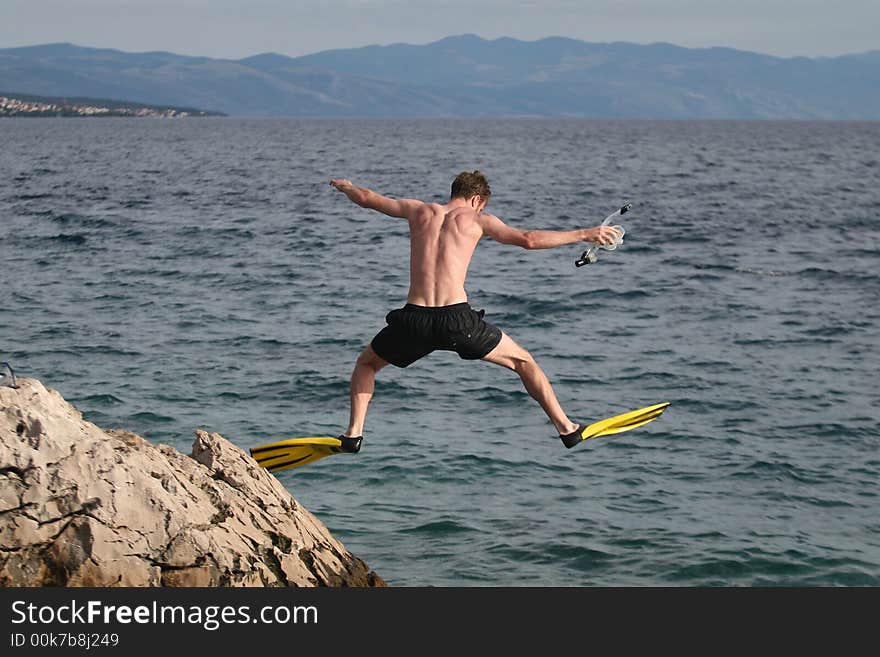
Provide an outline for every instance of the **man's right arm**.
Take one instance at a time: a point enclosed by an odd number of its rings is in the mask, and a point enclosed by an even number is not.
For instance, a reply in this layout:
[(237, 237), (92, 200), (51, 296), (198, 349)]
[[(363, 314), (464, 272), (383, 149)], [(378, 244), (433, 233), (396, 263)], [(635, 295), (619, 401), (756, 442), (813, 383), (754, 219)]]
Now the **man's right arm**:
[(530, 250), (551, 248), (584, 241), (605, 245), (613, 244), (617, 237), (617, 231), (610, 226), (604, 225), (568, 231), (548, 230), (522, 230), (509, 226), (496, 216), (489, 214), (481, 214), (479, 222), (482, 226), (484, 235), (492, 238), (501, 243), (519, 246)]
[(362, 207), (378, 211), (390, 216), (400, 218), (410, 218), (420, 210), (424, 204), (420, 201), (409, 199), (394, 199), (377, 193), (367, 188), (358, 186), (346, 179), (332, 179), (329, 184), (342, 192), (353, 202)]

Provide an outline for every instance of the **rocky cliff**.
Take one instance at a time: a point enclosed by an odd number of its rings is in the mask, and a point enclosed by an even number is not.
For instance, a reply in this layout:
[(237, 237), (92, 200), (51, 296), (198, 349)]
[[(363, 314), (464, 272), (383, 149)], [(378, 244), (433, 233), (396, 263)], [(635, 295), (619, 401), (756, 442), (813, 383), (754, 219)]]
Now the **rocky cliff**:
[(383, 581), (329, 533), (326, 527), (291, 496), (283, 486), (248, 455), (218, 434), (198, 431), (189, 457), (166, 445), (155, 445), (126, 430), (105, 430), (89, 422), (57, 392), (32, 379), (18, 379), (18, 389), (0, 387), (0, 586), (385, 586)]

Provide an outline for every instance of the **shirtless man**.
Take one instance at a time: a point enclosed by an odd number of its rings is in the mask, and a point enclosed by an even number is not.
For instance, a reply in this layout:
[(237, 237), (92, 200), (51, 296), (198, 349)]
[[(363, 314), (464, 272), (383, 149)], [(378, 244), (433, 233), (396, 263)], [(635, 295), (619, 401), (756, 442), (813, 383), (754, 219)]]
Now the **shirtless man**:
[(480, 359), (509, 368), (518, 374), (527, 391), (540, 405), (567, 446), (582, 427), (570, 420), (561, 407), (547, 377), (530, 354), (502, 331), (483, 319), (484, 311), (476, 312), (469, 305), (464, 285), (471, 258), (480, 239), (487, 236), (499, 242), (528, 249), (545, 249), (584, 241), (611, 245), (618, 236), (614, 228), (605, 225), (568, 231), (546, 230), (521, 230), (507, 225), (496, 216), (483, 212), (492, 193), (487, 181), (480, 171), (460, 173), (452, 183), (450, 200), (447, 204), (430, 203), (409, 199), (392, 199), (343, 179), (333, 179), (329, 183), (357, 205), (408, 221), (410, 233), (410, 286), (406, 306), (390, 312), (386, 317), (387, 326), (378, 333), (358, 358), (352, 374), (350, 390), (351, 405), (349, 428), (340, 438), (346, 451), (357, 452), (360, 448), (367, 409), (373, 394), (376, 373), (389, 364), (404, 368), (436, 349), (456, 351), (462, 359)]

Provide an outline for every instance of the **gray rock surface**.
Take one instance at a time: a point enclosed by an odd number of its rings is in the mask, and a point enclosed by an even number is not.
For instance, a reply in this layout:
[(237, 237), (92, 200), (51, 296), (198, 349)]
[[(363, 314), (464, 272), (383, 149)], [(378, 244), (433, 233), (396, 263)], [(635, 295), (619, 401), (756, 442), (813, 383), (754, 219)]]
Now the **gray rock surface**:
[(57, 392), (34, 379), (20, 378), (17, 389), (0, 386), (0, 586), (382, 586), (386, 585), (362, 560), (349, 553), (318, 519), (299, 504), (282, 485), (247, 454), (218, 434), (198, 430), (190, 457), (166, 445), (155, 445), (127, 430), (105, 430), (89, 422)]

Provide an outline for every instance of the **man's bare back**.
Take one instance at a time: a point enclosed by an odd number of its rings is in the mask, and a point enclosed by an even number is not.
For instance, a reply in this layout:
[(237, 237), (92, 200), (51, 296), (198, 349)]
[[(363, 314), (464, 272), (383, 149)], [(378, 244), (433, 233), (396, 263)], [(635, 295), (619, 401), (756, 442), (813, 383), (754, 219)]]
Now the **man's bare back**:
[(465, 282), (470, 262), (476, 247), (483, 234), (478, 221), (479, 214), (469, 207), (458, 205), (426, 204), (421, 205), (408, 219), (411, 238), (410, 269), (410, 287), (407, 300), (412, 304), (431, 307), (446, 306), (467, 301)]

